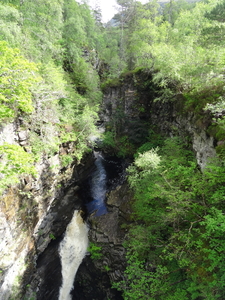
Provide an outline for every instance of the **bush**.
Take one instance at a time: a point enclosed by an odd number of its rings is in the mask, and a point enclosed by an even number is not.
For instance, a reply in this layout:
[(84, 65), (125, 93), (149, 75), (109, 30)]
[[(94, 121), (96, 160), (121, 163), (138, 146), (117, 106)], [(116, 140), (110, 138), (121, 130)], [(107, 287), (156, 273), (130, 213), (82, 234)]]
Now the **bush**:
[(88, 248), (88, 252), (89, 252), (92, 259), (95, 260), (99, 259), (104, 255), (101, 252), (102, 248), (93, 243), (90, 243), (89, 247)]

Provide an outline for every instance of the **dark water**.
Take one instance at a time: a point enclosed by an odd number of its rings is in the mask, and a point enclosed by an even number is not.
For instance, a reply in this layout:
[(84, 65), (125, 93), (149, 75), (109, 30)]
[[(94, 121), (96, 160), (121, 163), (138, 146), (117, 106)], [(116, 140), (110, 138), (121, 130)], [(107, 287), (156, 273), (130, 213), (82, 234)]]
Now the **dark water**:
[(82, 186), (82, 197), (85, 201), (85, 205), (87, 209), (87, 214), (94, 214), (97, 216), (99, 216), (107, 213), (106, 200), (106, 195), (109, 190), (116, 187), (123, 179), (124, 174), (123, 169), (124, 171), (123, 161), (116, 157), (107, 156), (100, 152), (94, 152), (95, 160), (95, 164), (94, 169), (91, 173), (88, 179)]
[[(78, 193), (78, 198), (80, 199), (87, 211), (87, 215), (92, 214), (99, 216), (107, 213), (106, 203), (107, 193), (118, 185), (122, 183), (124, 175), (124, 164), (122, 159), (105, 155), (100, 152), (96, 152), (93, 154), (95, 157), (95, 161), (93, 165), (90, 169), (90, 176), (80, 184), (80, 190)], [(59, 247), (60, 243), (64, 237), (64, 234), (55, 240), (51, 242), (48, 247), (39, 257), (37, 263), (37, 272), (41, 275), (42, 280), (37, 293), (37, 300), (58, 300), (60, 290), (63, 280), (62, 275), (61, 258), (59, 254)], [(103, 280), (101, 273), (99, 276), (94, 275), (90, 272), (91, 266), (89, 270), (85, 270), (85, 272), (89, 272), (92, 279), (90, 288), (93, 287), (93, 294), (96, 286), (98, 286), (100, 282), (109, 280), (106, 278)], [(72, 299), (81, 300), (91, 300), (95, 298), (88, 298), (82, 291), (82, 287), (79, 291), (79, 298), (75, 296), (76, 287), (71, 293)], [(74, 239), (74, 244), (79, 243), (80, 242)], [(99, 296), (104, 291), (99, 291)], [(101, 296), (95, 299), (101, 300)], [(71, 201), (73, 201), (73, 197), (71, 194)], [(73, 210), (69, 213), (73, 214)]]
[(107, 175), (106, 172), (103, 162), (103, 157), (101, 153), (99, 152), (94, 152), (95, 158), (96, 158), (95, 163), (95, 169), (93, 173), (91, 174), (90, 179), (90, 195), (92, 199), (91, 201), (85, 203), (89, 214), (95, 213), (96, 217), (107, 213), (107, 210), (105, 202), (106, 192)]

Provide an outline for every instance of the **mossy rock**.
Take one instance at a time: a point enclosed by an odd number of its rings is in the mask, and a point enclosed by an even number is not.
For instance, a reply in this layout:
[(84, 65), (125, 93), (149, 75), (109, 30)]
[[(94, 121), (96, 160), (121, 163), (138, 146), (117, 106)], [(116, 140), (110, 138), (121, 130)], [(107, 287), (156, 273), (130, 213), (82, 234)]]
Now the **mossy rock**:
[(123, 81), (119, 78), (111, 78), (113, 79), (108, 79), (104, 81), (101, 85), (102, 92), (103, 91), (105, 91), (109, 88), (118, 87), (122, 85)]
[(219, 101), (218, 100), (224, 93), (223, 86), (222, 82), (220, 85), (210, 86), (206, 88), (203, 90), (195, 90), (188, 93), (184, 94), (185, 102), (184, 108), (188, 111), (193, 111), (198, 114), (199, 112), (201, 116), (201, 114), (203, 109), (205, 108), (206, 104), (213, 104)]
[(215, 138), (219, 141), (225, 140), (225, 130), (218, 125), (218, 124), (215, 123), (213, 124), (212, 125), (208, 127), (207, 132), (207, 133)]
[(216, 149), (216, 152), (221, 159), (225, 159), (225, 143), (223, 144), (218, 145), (215, 149)]

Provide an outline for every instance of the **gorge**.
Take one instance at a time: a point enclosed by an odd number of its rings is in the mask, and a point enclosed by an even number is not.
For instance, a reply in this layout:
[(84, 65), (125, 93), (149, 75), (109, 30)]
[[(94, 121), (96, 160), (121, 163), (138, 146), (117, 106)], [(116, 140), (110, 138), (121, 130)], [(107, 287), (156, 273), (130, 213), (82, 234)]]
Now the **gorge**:
[(0, 5), (0, 264), (0, 300), (210, 300), (225, 300), (224, 232), (225, 228), (225, 109), (224, 56), (225, 0), (187, 1), (171, 1), (167, 4), (150, 0), (144, 4), (135, 0), (117, 0), (118, 12), (108, 24), (102, 24), (100, 9), (97, 4), (94, 10), (90, 8), (87, 1), (61, 0), (4, 0)]
[[(111, 283), (123, 280), (123, 273), (126, 267), (125, 250), (123, 244), (128, 232), (126, 227), (133, 222), (131, 218), (131, 203), (133, 195), (125, 179), (125, 169), (129, 163), (97, 151), (85, 157), (85, 162), (74, 169), (71, 179), (65, 185), (64, 191), (58, 192), (47, 208), (44, 218), (40, 219), (35, 230), (35, 244), (27, 272), (23, 286), (26, 285), (26, 292), (24, 299), (71, 299), (122, 299), (121, 293), (111, 288)], [(118, 134), (127, 134), (133, 136), (132, 122), (135, 122), (137, 132), (139, 132), (138, 126), (142, 127), (142, 122), (151, 122), (160, 131), (168, 136), (180, 134), (180, 136), (189, 136), (200, 167), (204, 169), (207, 158), (215, 155), (213, 143), (213, 138), (207, 135), (204, 128), (198, 128), (194, 114), (181, 118), (177, 109), (179, 102), (169, 103), (165, 106), (153, 101), (155, 96), (148, 92), (135, 87), (132, 78), (124, 78), (124, 86), (109, 88), (105, 94), (102, 109), (102, 121), (106, 123), (114, 117), (118, 106), (122, 103), (124, 118), (119, 122), (126, 122), (118, 128)], [(90, 255), (86, 256), (79, 269), (74, 283), (74, 277), (80, 263), (87, 252), (87, 227), (89, 227), (89, 241), (100, 248), (100, 258), (92, 260)], [(78, 211), (85, 208), (89, 216), (87, 220), (89, 225), (84, 224)], [(143, 107), (150, 107), (152, 113), (145, 117), (144, 112), (136, 109), (137, 103)], [(12, 288), (8, 287), (1, 296), (4, 300)], [(32, 261), (35, 251), (37, 256), (36, 262)], [(141, 95), (137, 101), (137, 94)], [(113, 108), (109, 108), (109, 102)], [(5, 277), (7, 282), (7, 273)]]

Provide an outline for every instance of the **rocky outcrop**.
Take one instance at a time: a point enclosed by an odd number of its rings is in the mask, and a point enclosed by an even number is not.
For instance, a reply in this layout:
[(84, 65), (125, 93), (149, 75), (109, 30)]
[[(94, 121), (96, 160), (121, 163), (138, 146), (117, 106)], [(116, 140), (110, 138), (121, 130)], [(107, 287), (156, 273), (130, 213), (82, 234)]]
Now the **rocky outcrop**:
[[(73, 145), (69, 143), (62, 146), (56, 154), (50, 156), (43, 154), (36, 166), (38, 177), (27, 176), (22, 179), (19, 185), (10, 187), (3, 195), (0, 204), (0, 232), (1, 236), (0, 251), (0, 300), (8, 300), (9, 298), (47, 300), (57, 299), (60, 286), (62, 282), (58, 247), (66, 227), (71, 220), (74, 209), (82, 209), (83, 204), (79, 192), (79, 186), (88, 175), (93, 165), (93, 156), (87, 156), (79, 165), (71, 164), (67, 167), (60, 167), (60, 156), (72, 152)], [(215, 156), (215, 139), (207, 133), (207, 129), (212, 122), (210, 116), (203, 112), (201, 117), (192, 112), (185, 112), (181, 109), (182, 96), (178, 97), (172, 101), (163, 103), (154, 101), (157, 96), (157, 90), (152, 83), (150, 74), (140, 75), (131, 74), (123, 79), (123, 84), (106, 89), (102, 109), (101, 119), (110, 126), (119, 135), (127, 135), (133, 144), (139, 145), (147, 135), (150, 126), (167, 136), (180, 136), (188, 138), (195, 152), (199, 166), (203, 169), (207, 162), (207, 158)], [(90, 242), (101, 248), (99, 257), (92, 258), (91, 254), (87, 255), (80, 267), (75, 280), (75, 287), (73, 291), (73, 299), (95, 300), (118, 300), (123, 298), (117, 290), (112, 288), (112, 283), (123, 280), (123, 273), (126, 267), (125, 250), (123, 246), (130, 223), (132, 195), (126, 182), (122, 184), (115, 183), (107, 198), (107, 214), (100, 216), (91, 215), (87, 220), (90, 226), (89, 235)], [(6, 143), (20, 145), (29, 152), (29, 130), (21, 129), (18, 123), (12, 123), (1, 128), (0, 145)]]
[(112, 283), (123, 280), (123, 273), (126, 267), (125, 250), (122, 243), (125, 241), (127, 230), (131, 221), (130, 218), (131, 213), (130, 202), (132, 195), (126, 182), (110, 192), (107, 198), (107, 203), (108, 213), (99, 217), (93, 215), (88, 218), (88, 221), (90, 225), (89, 236), (90, 243), (94, 243), (96, 246), (101, 247), (99, 259), (91, 255), (87, 255), (80, 267), (76, 277), (75, 286), (73, 294), (74, 299), (99, 300), (97, 299), (106, 300), (108, 299), (115, 300), (123, 299), (120, 293), (116, 290), (112, 288)]
[(174, 97), (169, 101), (154, 101), (158, 97), (159, 92), (152, 82), (151, 74), (144, 74), (139, 73), (135, 74), (130, 74), (123, 79), (123, 84), (112, 87), (108, 87), (105, 91), (102, 107), (102, 112), (101, 117), (104, 122), (110, 124), (118, 135), (128, 135), (131, 142), (138, 144), (139, 141), (144, 142), (144, 137), (148, 134), (147, 130), (151, 127), (155, 129), (164, 136), (181, 136), (189, 139), (195, 153), (197, 161), (202, 170), (205, 166), (209, 158), (216, 155), (215, 147), (216, 141), (214, 137), (209, 135), (207, 130), (212, 122), (211, 116), (207, 112), (203, 111), (199, 114), (189, 111), (184, 111), (183, 106), (184, 100), (181, 95)]
[[(55, 261), (59, 260), (57, 248), (63, 233), (67, 225), (71, 220), (74, 209), (81, 209), (83, 205), (77, 193), (81, 181), (87, 176), (90, 166), (93, 162), (93, 158), (90, 154), (84, 158), (85, 164), (82, 162), (78, 165), (70, 164), (66, 167), (61, 167), (60, 156), (64, 153), (69, 153), (73, 150), (71, 144), (66, 144), (61, 147), (59, 152), (51, 156), (42, 153), (41, 159), (36, 164), (37, 176), (35, 179), (32, 175), (21, 177), (20, 184), (15, 184), (5, 190), (1, 198), (0, 205), (0, 274), (0, 300), (5, 300), (13, 298), (23, 299), (25, 294), (28, 299), (54, 299), (40, 294), (44, 284), (48, 286), (48, 272), (52, 272), (54, 268), (50, 271), (49, 267), (55, 265)], [(1, 127), (0, 146), (4, 143), (19, 145), (25, 148), (29, 146), (29, 130), (21, 129), (18, 124), (15, 122)], [(61, 279), (60, 262), (58, 262), (58, 276), (53, 280), (55, 286), (58, 281), (57, 293), (59, 288)], [(45, 252), (48, 253), (48, 262), (46, 262)], [(46, 289), (46, 295), (51, 286)], [(55, 253), (55, 255), (49, 255), (49, 253)], [(43, 265), (48, 266), (43, 268)]]
[[(20, 184), (12, 187), (5, 192), (1, 202), (1, 223), (0, 227), (1, 233), (1, 264), (0, 281), (1, 285), (0, 300), (6, 300), (11, 298), (45, 300), (57, 299), (62, 282), (60, 258), (58, 248), (66, 228), (72, 217), (74, 209), (82, 209), (83, 205), (80, 195), (79, 186), (87, 177), (93, 167), (94, 156), (88, 154), (79, 165), (71, 164), (66, 168), (60, 166), (60, 156), (72, 151), (71, 145), (64, 144), (58, 153), (50, 157), (44, 154), (36, 165), (38, 175), (36, 179), (29, 175), (22, 178)], [(126, 234), (126, 229), (121, 227), (124, 223), (129, 223), (129, 196), (128, 187), (125, 185), (111, 191), (108, 200), (108, 214), (100, 217), (92, 216), (88, 219), (90, 226), (90, 242), (100, 244), (102, 257), (98, 260), (94, 260), (88, 255), (81, 267), (75, 285), (73, 299), (122, 299), (119, 292), (111, 288), (111, 283), (122, 279), (122, 275), (125, 268), (125, 251), (122, 245)], [(11, 124), (2, 129), (1, 142), (13, 143), (29, 148), (29, 132), (25, 130), (21, 131), (16, 124)], [(117, 186), (118, 182), (113, 178), (110, 186)], [(118, 172), (117, 167), (114, 172)]]

